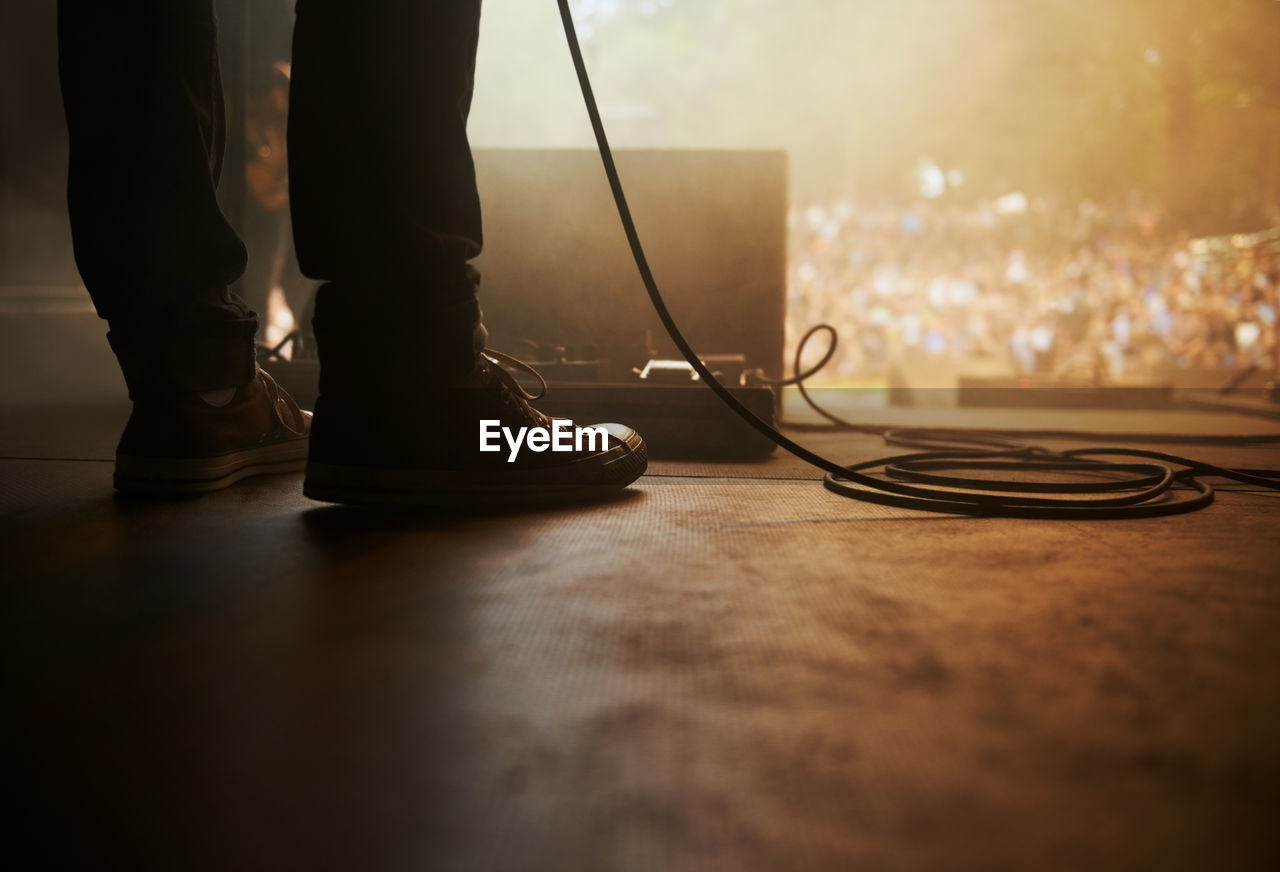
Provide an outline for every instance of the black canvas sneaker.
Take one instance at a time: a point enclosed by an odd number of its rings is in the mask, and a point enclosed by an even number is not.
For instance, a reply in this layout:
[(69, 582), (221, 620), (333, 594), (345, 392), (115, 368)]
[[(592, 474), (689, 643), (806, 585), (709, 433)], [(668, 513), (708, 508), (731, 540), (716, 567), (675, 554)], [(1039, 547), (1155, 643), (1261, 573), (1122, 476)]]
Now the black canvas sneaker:
[(529, 403), (543, 394), (529, 394), (503, 365), (537, 374), (529, 366), (500, 352), (484, 350), (472, 371), (456, 384), (409, 391), (378, 390), (322, 393), (317, 402), (303, 494), (320, 501), (390, 506), (525, 505), (587, 499), (624, 488), (642, 475), (648, 463), (644, 441), (632, 428), (613, 423), (583, 426), (546, 416)]

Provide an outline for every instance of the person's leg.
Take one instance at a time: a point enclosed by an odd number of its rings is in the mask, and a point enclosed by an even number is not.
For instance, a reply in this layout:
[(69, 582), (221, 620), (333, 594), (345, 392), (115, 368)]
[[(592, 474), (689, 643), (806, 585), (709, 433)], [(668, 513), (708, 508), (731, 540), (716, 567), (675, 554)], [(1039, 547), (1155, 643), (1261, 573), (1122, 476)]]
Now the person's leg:
[(314, 325), (322, 356), (322, 389), (367, 390), (371, 376), (417, 373), (425, 368), (460, 376), (475, 366), (472, 332), (480, 323), (474, 288), (479, 277), (467, 265), (481, 248), (480, 206), (466, 129), (471, 97), (479, 26), (480, 0), (302, 0), (297, 4), (290, 97), (289, 142), (291, 205), (297, 256), (304, 274), (326, 282), (318, 292)]
[(325, 282), (318, 292), (314, 325), (321, 365), (320, 394), (304, 491), (315, 498), (349, 502), (397, 503), (532, 498), (626, 485), (644, 470), (644, 444), (630, 428), (616, 426), (594, 453), (526, 453), (521, 464), (478, 450), (480, 420), (500, 420), (514, 429), (549, 426), (549, 420), (530, 406), (509, 376), (481, 351), (485, 340), (476, 293), (479, 277), (467, 262), (482, 249), (480, 208), (466, 127), (472, 94), (480, 11), (480, 0), (298, 0), (294, 42), (289, 143), (292, 212), (297, 253), (304, 273)]
[[(77, 266), (100, 316), (109, 323), (108, 339), (119, 360), (135, 408), (117, 453), (117, 486), (184, 493), (220, 487), (245, 475), (297, 465), (305, 453), (305, 416), (256, 369), (253, 340), (257, 318), (228, 288), (245, 267), (245, 249), (221, 212), (214, 196), (225, 136), (212, 0), (59, 0), (59, 73), (70, 142), (68, 201)], [(296, 443), (259, 452), (264, 444)]]
[(211, 0), (59, 0), (59, 67), (70, 146), (68, 201), (77, 266), (99, 313), (110, 325), (110, 341), (119, 358), (132, 396), (175, 390), (206, 390), (243, 384), (254, 376), (254, 313), (226, 289), (244, 270), (246, 251), (218, 207), (215, 196), (225, 133), (216, 51), (216, 31)]

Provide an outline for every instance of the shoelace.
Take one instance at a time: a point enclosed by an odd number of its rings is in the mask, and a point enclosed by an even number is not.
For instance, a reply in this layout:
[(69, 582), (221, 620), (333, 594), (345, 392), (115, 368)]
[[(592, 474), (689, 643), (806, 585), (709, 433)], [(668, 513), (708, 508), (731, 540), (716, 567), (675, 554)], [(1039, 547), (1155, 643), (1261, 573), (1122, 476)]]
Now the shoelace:
[[(519, 408), (534, 420), (544, 425), (549, 420), (547, 416), (530, 405), (530, 401), (537, 401), (546, 395), (548, 387), (546, 380), (536, 369), (515, 357), (493, 349), (487, 348), (480, 353), (491, 365), (485, 368), (505, 390), (504, 394), (517, 404)], [(529, 392), (505, 366), (533, 375), (540, 384), (540, 390), (535, 394)]]
[[(272, 404), (273, 411), (279, 423), (290, 433), (297, 436), (305, 435), (305, 418), (286, 397), (271, 375), (260, 367), (257, 372), (262, 379), (265, 385)], [(301, 423), (300, 427), (295, 426), (288, 420), (296, 417)], [(281, 405), (286, 409), (289, 415), (282, 414)]]

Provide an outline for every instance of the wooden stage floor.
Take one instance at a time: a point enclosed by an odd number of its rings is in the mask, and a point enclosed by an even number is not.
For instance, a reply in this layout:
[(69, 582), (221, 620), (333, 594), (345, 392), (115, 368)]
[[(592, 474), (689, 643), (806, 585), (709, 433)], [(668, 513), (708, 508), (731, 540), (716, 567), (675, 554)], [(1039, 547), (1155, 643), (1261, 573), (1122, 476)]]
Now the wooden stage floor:
[[(10, 409), (0, 415), (0, 520), (4, 551), (3, 618), (6, 844), (30, 862), (9, 868), (282, 869), (830, 870), (857, 869), (1277, 869), (1280, 856), (1280, 494), (1224, 484), (1213, 507), (1184, 517), (1085, 523), (952, 518), (851, 502), (825, 492), (812, 472), (781, 459), (758, 465), (659, 464), (623, 497), (605, 505), (538, 512), (386, 514), (313, 504), (300, 495), (300, 475), (256, 480), (198, 500), (152, 504), (115, 499), (110, 488), (112, 446), (127, 410), (117, 405)], [(1090, 427), (1277, 433), (1278, 424), (1236, 416), (1090, 412)], [(922, 410), (893, 413), (911, 424), (1068, 427), (1080, 414)], [(852, 461), (892, 452), (871, 436), (803, 433), (799, 438)], [(1223, 464), (1280, 467), (1280, 449), (1185, 448)]]

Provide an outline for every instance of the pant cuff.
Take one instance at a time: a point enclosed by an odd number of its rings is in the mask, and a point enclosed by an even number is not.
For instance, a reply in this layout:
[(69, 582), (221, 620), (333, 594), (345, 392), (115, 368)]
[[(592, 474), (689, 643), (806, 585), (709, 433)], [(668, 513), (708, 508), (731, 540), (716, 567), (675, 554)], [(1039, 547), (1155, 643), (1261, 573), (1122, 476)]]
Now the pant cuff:
[(120, 364), (131, 400), (161, 399), (183, 393), (211, 391), (246, 384), (254, 378), (257, 369), (254, 337), (257, 329), (257, 318), (248, 318), (170, 329), (142, 328), (135, 325), (111, 325), (108, 341)]
[(411, 391), (418, 387), (441, 388), (461, 380), (473, 370), (487, 337), (478, 301), (473, 297), (443, 305), (427, 300), (389, 302), (384, 309), (368, 304), (353, 306), (354, 300), (346, 298), (346, 289), (328, 283), (319, 289), (313, 326), (321, 361), (319, 393), (354, 393)]

